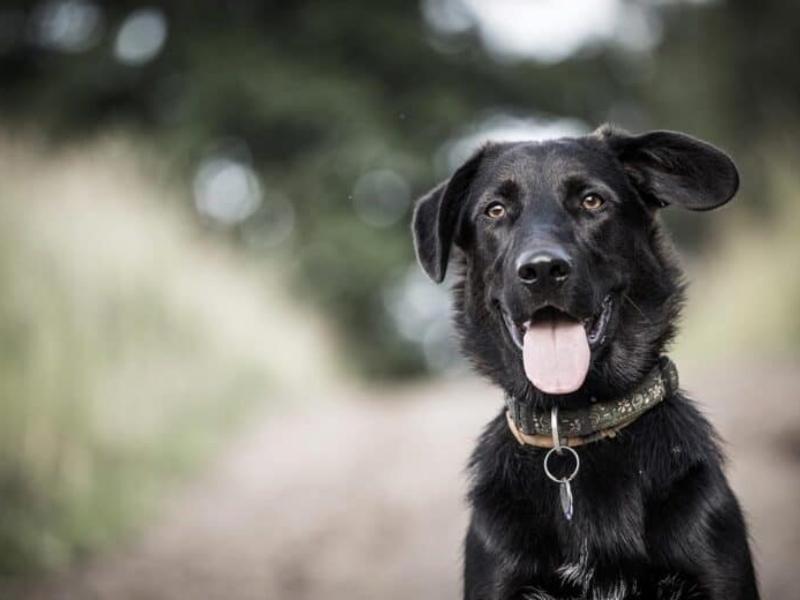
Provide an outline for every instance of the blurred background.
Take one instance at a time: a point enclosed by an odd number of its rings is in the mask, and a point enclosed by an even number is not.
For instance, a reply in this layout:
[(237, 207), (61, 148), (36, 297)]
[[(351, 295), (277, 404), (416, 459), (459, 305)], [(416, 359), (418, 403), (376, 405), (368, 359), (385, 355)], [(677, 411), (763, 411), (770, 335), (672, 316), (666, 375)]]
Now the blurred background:
[(800, 6), (777, 0), (594, 0), (252, 1), (160, 2), (68, 0), (4, 2), (0, 12), (0, 598), (356, 598), (459, 597), (465, 460), (482, 425), (500, 409), (501, 393), (470, 375), (452, 341), (447, 288), (428, 282), (414, 263), (408, 225), (413, 199), (445, 177), (483, 140), (539, 139), (586, 133), (605, 121), (636, 131), (657, 127), (688, 132), (728, 150), (741, 168), (743, 186), (736, 202), (711, 214), (664, 213), (685, 260), (691, 287), (681, 335), (673, 351), (685, 387), (696, 397), (728, 441), (729, 472), (749, 518), (765, 597), (795, 599), (800, 537), (800, 126)]

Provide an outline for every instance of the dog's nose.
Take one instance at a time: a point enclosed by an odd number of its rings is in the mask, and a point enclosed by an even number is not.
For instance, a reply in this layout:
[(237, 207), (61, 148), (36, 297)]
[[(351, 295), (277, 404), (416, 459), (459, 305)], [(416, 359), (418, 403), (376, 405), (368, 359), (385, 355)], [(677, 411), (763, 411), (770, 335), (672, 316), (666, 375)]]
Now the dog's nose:
[(523, 253), (519, 258), (516, 264), (518, 277), (523, 284), (530, 287), (543, 288), (562, 284), (568, 279), (572, 269), (568, 258), (562, 254), (551, 250), (539, 250)]

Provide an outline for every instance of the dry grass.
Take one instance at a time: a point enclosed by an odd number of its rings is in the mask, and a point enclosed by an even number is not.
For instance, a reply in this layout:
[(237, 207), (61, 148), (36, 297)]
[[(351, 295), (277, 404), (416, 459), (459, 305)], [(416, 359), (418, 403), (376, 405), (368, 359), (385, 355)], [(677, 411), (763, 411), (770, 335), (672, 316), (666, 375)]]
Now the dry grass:
[(765, 357), (800, 354), (800, 207), (800, 177), (790, 152), (772, 152), (773, 156), (784, 156), (783, 160), (773, 159), (767, 179), (771, 187), (763, 193), (769, 201), (770, 217), (755, 218), (751, 207), (746, 206), (747, 198), (737, 199), (728, 210), (713, 217), (722, 219), (724, 226), (711, 251), (689, 265), (690, 287), (685, 316), (675, 354), (684, 361), (708, 365), (738, 356)]
[[(293, 389), (323, 385), (336, 374), (323, 325), (285, 300), (277, 272), (265, 273), (201, 232), (173, 189), (146, 171), (148, 161), (131, 146), (113, 137), (80, 149), (48, 153), (30, 141), (22, 142), (0, 138), (0, 306), (0, 404), (3, 415), (0, 424), (0, 571), (64, 565), (79, 553), (107, 545), (146, 515), (165, 484), (209, 454), (253, 406), (291, 396)], [(307, 364), (315, 364), (315, 379), (304, 376)]]

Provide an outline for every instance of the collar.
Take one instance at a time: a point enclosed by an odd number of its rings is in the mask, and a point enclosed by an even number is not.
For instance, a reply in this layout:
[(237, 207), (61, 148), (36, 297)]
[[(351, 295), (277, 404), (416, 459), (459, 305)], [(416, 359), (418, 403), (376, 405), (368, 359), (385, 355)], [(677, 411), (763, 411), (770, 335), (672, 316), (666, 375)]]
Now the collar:
[[(633, 391), (619, 398), (603, 402), (595, 402), (585, 407), (558, 412), (557, 431), (562, 438), (561, 445), (575, 447), (609, 437), (614, 437), (618, 431), (631, 424), (643, 414), (676, 392), (678, 388), (678, 375), (676, 367), (668, 357), (662, 355), (657, 364)], [(510, 396), (506, 396), (507, 409), (506, 413), (509, 429), (520, 444), (546, 448), (554, 447), (549, 411), (537, 409)]]

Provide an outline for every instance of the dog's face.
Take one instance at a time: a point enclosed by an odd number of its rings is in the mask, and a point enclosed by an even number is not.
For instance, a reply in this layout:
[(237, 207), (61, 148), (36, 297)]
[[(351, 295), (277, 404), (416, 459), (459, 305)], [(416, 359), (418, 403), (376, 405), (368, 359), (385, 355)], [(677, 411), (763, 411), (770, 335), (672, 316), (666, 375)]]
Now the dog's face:
[(655, 361), (671, 335), (681, 299), (680, 274), (660, 235), (656, 214), (659, 208), (671, 204), (694, 210), (706, 210), (725, 204), (736, 192), (739, 176), (731, 160), (718, 149), (682, 134), (661, 131), (635, 136), (604, 129), (590, 136), (537, 143), (487, 144), (450, 177), (418, 202), (413, 227), (418, 258), (425, 271), (437, 282), (444, 278), (452, 245), (458, 247), (463, 261), (463, 279), (457, 287), (456, 310), (464, 347), (479, 369), (514, 395), (547, 400), (615, 393), (636, 382)]

